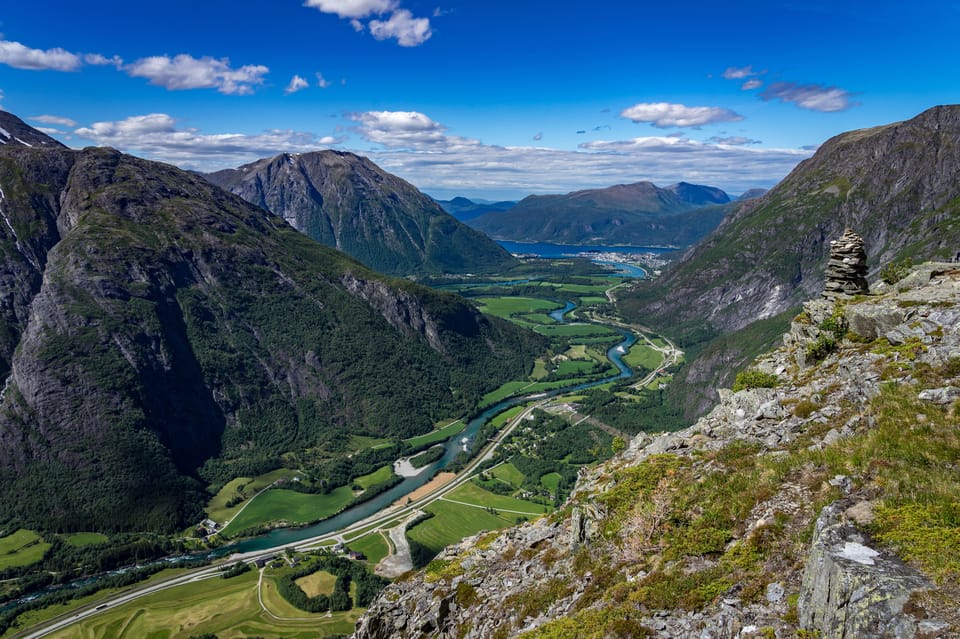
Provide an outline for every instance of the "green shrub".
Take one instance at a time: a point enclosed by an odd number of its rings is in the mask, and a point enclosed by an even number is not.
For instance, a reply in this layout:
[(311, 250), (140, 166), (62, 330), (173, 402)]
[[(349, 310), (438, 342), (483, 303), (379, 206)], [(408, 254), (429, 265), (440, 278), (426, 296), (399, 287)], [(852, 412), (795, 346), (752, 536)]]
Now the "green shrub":
[(733, 387), (734, 392), (746, 389), (761, 388), (773, 388), (779, 385), (780, 380), (777, 375), (761, 371), (758, 369), (748, 369), (737, 373)]
[(836, 350), (837, 346), (836, 340), (825, 335), (820, 335), (816, 341), (808, 345), (806, 349), (806, 358), (810, 361), (819, 361), (823, 359), (828, 355)]
[(904, 278), (909, 272), (913, 265), (913, 261), (911, 257), (907, 257), (895, 262), (890, 262), (881, 269), (880, 274), (882, 281), (889, 285), (895, 284)]

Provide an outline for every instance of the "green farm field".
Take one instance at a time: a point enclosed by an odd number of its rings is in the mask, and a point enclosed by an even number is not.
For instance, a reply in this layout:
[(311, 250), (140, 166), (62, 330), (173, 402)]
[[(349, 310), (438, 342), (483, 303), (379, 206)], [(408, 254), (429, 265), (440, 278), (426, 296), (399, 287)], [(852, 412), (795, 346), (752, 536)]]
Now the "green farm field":
[(235, 535), (244, 530), (271, 522), (284, 521), (293, 524), (304, 524), (328, 517), (336, 513), (353, 499), (353, 493), (348, 486), (342, 486), (327, 494), (307, 494), (284, 489), (273, 489), (265, 491), (251, 502), (221, 533), (225, 538)]
[(488, 507), (498, 511), (510, 511), (508, 514), (515, 518), (517, 514), (536, 517), (545, 513), (545, 508), (548, 512), (553, 508), (508, 496), (494, 494), (469, 481), (447, 495), (444, 499), (456, 502), (461, 502), (484, 508)]
[(444, 441), (457, 434), (466, 428), (466, 423), (461, 420), (456, 420), (443, 427), (422, 435), (403, 440), (412, 447), (417, 448), (439, 442)]
[(631, 347), (629, 352), (623, 357), (623, 361), (632, 368), (643, 368), (647, 370), (654, 370), (659, 367), (663, 360), (663, 354), (648, 345), (644, 342), (637, 342)]
[(489, 313), (509, 320), (512, 315), (551, 311), (563, 307), (563, 305), (554, 301), (540, 298), (518, 297), (485, 297), (472, 300), (478, 304), (483, 312)]
[(10, 535), (0, 538), (0, 570), (8, 568), (26, 566), (40, 561), (46, 551), (51, 545), (45, 542), (41, 536), (35, 532), (24, 529), (19, 529)]
[(375, 471), (366, 475), (358, 477), (353, 482), (367, 489), (374, 485), (383, 483), (389, 480), (394, 475), (392, 465), (386, 465), (379, 468)]
[(275, 470), (253, 478), (249, 477), (238, 477), (225, 484), (210, 501), (205, 509), (208, 516), (215, 521), (222, 522), (230, 518), (243, 507), (243, 501), (227, 508), (226, 504), (233, 498), (241, 495), (239, 488), (243, 486), (243, 494), (248, 498), (252, 497), (260, 491), (279, 479), (289, 479), (298, 474), (298, 472), (284, 468)]
[(64, 536), (65, 541), (69, 544), (76, 547), (83, 547), (107, 542), (110, 539), (105, 535), (101, 533), (89, 532), (79, 532), (65, 535)]
[(49, 637), (56, 639), (183, 639), (208, 633), (215, 634), (221, 639), (238, 639), (242, 637), (261, 636), (267, 639), (306, 639), (352, 632), (354, 622), (362, 611), (358, 609), (333, 615), (305, 613), (290, 606), (278, 595), (272, 578), (264, 578), (264, 604), (284, 621), (268, 616), (261, 607), (257, 597), (258, 571), (251, 571), (232, 579), (212, 578), (159, 592), (104, 612)]

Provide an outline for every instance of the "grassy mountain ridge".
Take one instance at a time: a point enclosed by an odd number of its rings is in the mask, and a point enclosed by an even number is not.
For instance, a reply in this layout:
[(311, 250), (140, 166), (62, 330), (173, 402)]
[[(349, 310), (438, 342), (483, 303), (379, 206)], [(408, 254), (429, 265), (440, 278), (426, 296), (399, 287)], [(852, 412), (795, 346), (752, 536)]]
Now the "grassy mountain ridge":
[(210, 181), (283, 218), (315, 240), (343, 251), (378, 271), (398, 275), (438, 273), (495, 272), (515, 264), (510, 255), (492, 240), (449, 215), (434, 201), (403, 180), (382, 170), (367, 158), (345, 152), (320, 151), (306, 154), (283, 154), (246, 165), (205, 175)]
[(0, 227), (0, 282), (4, 287), (3, 353), (10, 371), (0, 408), (0, 519), (46, 529), (172, 529), (199, 515), (202, 482), (277, 464), (283, 452), (311, 450), (318, 459), (338, 455), (350, 433), (400, 438), (429, 430), (437, 420), (467, 411), (479, 397), (505, 380), (526, 373), (541, 340), (497, 319), (483, 316), (462, 299), (374, 273), (350, 257), (320, 245), (273, 216), (189, 173), (106, 149), (76, 150), (0, 149), (0, 209), (18, 233)]

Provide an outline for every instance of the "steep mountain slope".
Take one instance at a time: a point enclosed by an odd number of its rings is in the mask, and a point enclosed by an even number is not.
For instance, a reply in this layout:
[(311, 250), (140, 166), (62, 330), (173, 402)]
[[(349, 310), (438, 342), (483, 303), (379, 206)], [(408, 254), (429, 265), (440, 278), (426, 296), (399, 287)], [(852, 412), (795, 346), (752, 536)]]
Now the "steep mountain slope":
[(561, 195), (529, 196), (507, 211), (488, 213), (470, 220), (470, 225), (497, 239), (568, 244), (618, 244), (687, 246), (715, 228), (727, 212), (725, 206), (701, 206), (707, 203), (724, 203), (730, 200), (720, 189), (680, 183), (664, 189), (646, 181), (599, 189), (584, 190)]
[(483, 316), (462, 299), (376, 274), (347, 256), (314, 242), (279, 219), (189, 173), (106, 149), (68, 149), (0, 148), (0, 245), (1, 361), (5, 379), (0, 407), (0, 520), (47, 529), (172, 529), (198, 515), (201, 496), (199, 470), (209, 482), (276, 465), (284, 452), (312, 450), (315, 455), (338, 455), (348, 434), (402, 437), (431, 429), (436, 420), (465, 412), (481, 394), (510, 377), (525, 374), (541, 341), (500, 320)]
[[(842, 134), (826, 142), (813, 157), (801, 163), (780, 184), (760, 198), (742, 202), (712, 234), (689, 251), (657, 281), (639, 283), (634, 291), (620, 294), (621, 312), (639, 322), (653, 325), (681, 339), (688, 346), (704, 343), (714, 336), (735, 334), (756, 320), (772, 318), (786, 312), (821, 289), (830, 240), (839, 238), (848, 226), (864, 237), (872, 276), (890, 261), (906, 256), (921, 258), (952, 258), (960, 245), (960, 124), (960, 106), (941, 106), (929, 110), (908, 121)], [(744, 334), (741, 339), (727, 338), (728, 348), (712, 348), (708, 360), (694, 361), (679, 378), (685, 393), (684, 379), (701, 385), (703, 392), (687, 393), (685, 400), (690, 417), (700, 413), (715, 398), (714, 387), (730, 382), (730, 375), (749, 358), (752, 337)]]
[(448, 214), (434, 201), (403, 180), (382, 170), (366, 158), (345, 152), (322, 151), (304, 154), (284, 154), (240, 167), (205, 175), (211, 182), (279, 216), (317, 241), (345, 252), (378, 271), (396, 275), (434, 273), (497, 272), (514, 264), (513, 257), (487, 237), (464, 225)]
[(484, 533), (447, 548), (422, 571), (388, 586), (358, 623), (354, 639), (520, 637), (528, 639), (820, 637), (824, 639), (960, 637), (960, 520), (957, 515), (960, 393), (960, 269), (954, 264), (928, 264), (916, 270), (891, 291), (836, 306), (820, 300), (808, 303), (778, 350), (763, 356), (735, 392), (725, 391), (719, 404), (694, 426), (674, 434), (637, 436), (617, 459), (583, 472), (573, 495), (557, 513), (500, 533)]
[(15, 146), (58, 148), (66, 148), (62, 143), (28, 125), (15, 115), (0, 109), (0, 145)]

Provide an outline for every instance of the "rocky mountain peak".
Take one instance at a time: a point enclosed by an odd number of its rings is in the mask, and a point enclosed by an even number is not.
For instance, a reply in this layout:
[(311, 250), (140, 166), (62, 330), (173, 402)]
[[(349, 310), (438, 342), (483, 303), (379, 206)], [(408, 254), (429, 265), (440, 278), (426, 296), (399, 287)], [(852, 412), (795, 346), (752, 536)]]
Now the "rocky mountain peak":
[(211, 182), (284, 219), (295, 228), (317, 241), (347, 253), (375, 270), (395, 275), (449, 272), (487, 272), (501, 270), (513, 264), (513, 257), (485, 235), (466, 226), (447, 213), (433, 200), (402, 179), (384, 171), (367, 158), (347, 152), (325, 150), (299, 154), (284, 154), (207, 175)]
[(30, 126), (14, 114), (0, 109), (0, 145), (46, 148), (67, 148), (66, 146), (48, 135)]

